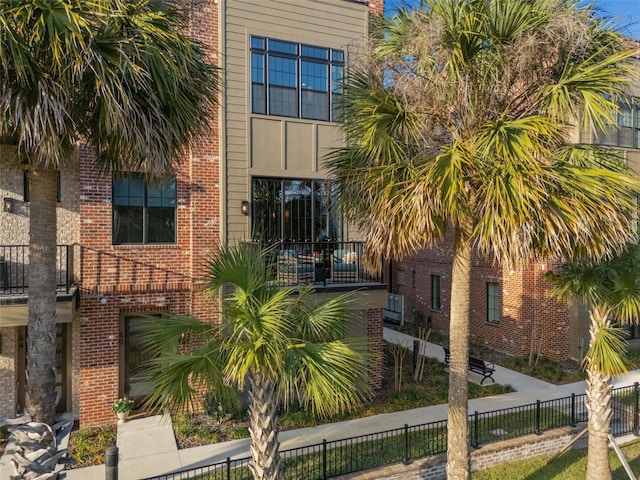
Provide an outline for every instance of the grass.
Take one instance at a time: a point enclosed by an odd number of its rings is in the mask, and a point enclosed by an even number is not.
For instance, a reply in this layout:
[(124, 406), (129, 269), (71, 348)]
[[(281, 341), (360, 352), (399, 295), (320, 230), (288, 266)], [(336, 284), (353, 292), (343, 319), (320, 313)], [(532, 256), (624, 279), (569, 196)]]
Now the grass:
[(104, 427), (88, 428), (72, 431), (69, 441), (69, 455), (77, 461), (71, 468), (79, 468), (104, 463), (104, 455), (107, 447), (116, 445), (117, 430), (115, 425), (102, 426)]
[[(400, 462), (407, 457), (414, 459), (447, 451), (447, 432), (443, 422), (436, 422), (427, 426), (410, 427), (406, 433), (402, 428), (380, 434), (328, 443), (326, 473), (327, 477), (334, 477), (348, 473)], [(281, 476), (282, 480), (296, 480), (302, 478), (324, 478), (323, 465), (324, 454), (319, 446), (314, 449), (307, 447), (282, 453)], [(497, 425), (509, 428), (514, 436), (533, 431), (532, 425), (535, 414), (534, 409), (493, 417), (489, 422), (482, 422), (479, 426), (481, 430), (478, 436), (482, 443), (504, 438), (489, 432)], [(549, 408), (541, 411), (542, 429), (551, 426), (550, 419), (555, 418), (557, 422), (568, 422), (568, 418)], [(237, 480), (251, 479), (247, 466), (234, 469), (230, 472), (231, 478)], [(226, 479), (226, 471), (222, 469), (205, 477), (209, 480), (219, 480)], [(469, 425), (473, 434), (473, 426)]]
[[(547, 465), (547, 457), (537, 457), (527, 460), (509, 463), (471, 474), (473, 480), (581, 480), (585, 478), (587, 455), (587, 450), (570, 450)], [(635, 441), (622, 447), (623, 453), (635, 475), (640, 475), (640, 441)], [(611, 449), (609, 455), (614, 480), (628, 480), (628, 477), (617, 456)]]

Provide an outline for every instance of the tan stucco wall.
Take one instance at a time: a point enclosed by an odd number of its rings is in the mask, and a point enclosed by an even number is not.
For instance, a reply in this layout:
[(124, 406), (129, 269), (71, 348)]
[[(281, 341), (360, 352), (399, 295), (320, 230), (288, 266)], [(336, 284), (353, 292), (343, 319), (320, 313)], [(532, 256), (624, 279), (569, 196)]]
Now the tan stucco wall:
[[(322, 158), (330, 148), (342, 146), (342, 135), (336, 126), (329, 122), (251, 114), (250, 109), (250, 36), (254, 35), (305, 44), (344, 50), (346, 63), (357, 52), (364, 42), (368, 29), (368, 10), (366, 5), (342, 0), (266, 0), (259, 2), (244, 0), (225, 0), (220, 3), (223, 9), (221, 30), (225, 39), (223, 57), (225, 84), (223, 116), (225, 127), (224, 167), (220, 172), (227, 180), (220, 183), (224, 186), (223, 199), (227, 243), (250, 238), (250, 217), (242, 215), (240, 211), (241, 201), (251, 199), (251, 176), (265, 176), (312, 179), (328, 178), (322, 167)], [(346, 227), (345, 239), (357, 239)]]

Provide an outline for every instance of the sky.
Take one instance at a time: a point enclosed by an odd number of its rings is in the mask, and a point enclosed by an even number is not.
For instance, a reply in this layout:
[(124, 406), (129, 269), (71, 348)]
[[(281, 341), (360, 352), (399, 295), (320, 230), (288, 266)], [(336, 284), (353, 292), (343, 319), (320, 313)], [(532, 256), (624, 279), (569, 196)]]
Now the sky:
[[(640, 0), (592, 0), (588, 3), (594, 4), (603, 15), (608, 17), (612, 17), (621, 28), (622, 32), (636, 39), (640, 40)], [(404, 3), (412, 5), (418, 4), (418, 0), (386, 0), (386, 7), (387, 13), (394, 10), (397, 5)]]

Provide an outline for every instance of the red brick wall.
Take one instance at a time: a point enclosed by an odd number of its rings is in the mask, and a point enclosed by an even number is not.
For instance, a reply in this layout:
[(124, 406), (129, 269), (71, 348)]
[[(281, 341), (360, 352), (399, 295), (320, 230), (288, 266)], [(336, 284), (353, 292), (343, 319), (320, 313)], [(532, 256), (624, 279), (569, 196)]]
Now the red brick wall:
[[(569, 358), (569, 312), (567, 306), (552, 299), (549, 294), (552, 285), (543, 279), (549, 265), (541, 263), (519, 266), (511, 270), (494, 267), (491, 263), (475, 258), (472, 264), (471, 293), (471, 333), (473, 342), (499, 351), (518, 356), (528, 356), (532, 347), (532, 334), (536, 332), (533, 346), (546, 357), (559, 360)], [(393, 279), (394, 292), (403, 294), (405, 298), (405, 320), (410, 322), (413, 309), (421, 311), (426, 319), (431, 316), (434, 328), (448, 335), (449, 329), (449, 313), (451, 293), (451, 257), (447, 247), (426, 250), (395, 264)], [(499, 325), (487, 322), (486, 286), (487, 282), (499, 283), (500, 287), (501, 312)], [(441, 275), (441, 310), (435, 310), (431, 308), (431, 275)]]
[(371, 386), (375, 389), (381, 388), (383, 376), (383, 357), (384, 353), (383, 330), (383, 324), (382, 309), (369, 309), (365, 311), (365, 317), (367, 332), (367, 337), (369, 341), (371, 356), (372, 356), (370, 365), (371, 371)]
[(112, 402), (123, 395), (119, 390), (119, 364), (121, 353), (123, 332), (120, 328), (120, 319), (123, 314), (150, 311), (168, 311), (172, 313), (184, 313), (188, 311), (190, 301), (189, 292), (172, 292), (161, 291), (156, 293), (139, 293), (108, 296), (107, 304), (101, 304), (96, 295), (83, 295), (81, 299), (80, 356), (80, 419), (82, 426), (99, 425), (115, 421), (110, 409)]
[(379, 16), (384, 15), (384, 4), (385, 4), (384, 0), (357, 0), (363, 3), (367, 3), (369, 8), (370, 15)]
[[(217, 112), (212, 112), (210, 123), (211, 130), (205, 137), (192, 145), (189, 152), (176, 168), (177, 190), (177, 243), (173, 245), (112, 245), (111, 177), (98, 177), (90, 151), (84, 148), (80, 150), (81, 283), (80, 384), (80, 420), (83, 426), (97, 425), (112, 422), (114, 418), (110, 410), (111, 403), (123, 393), (119, 391), (120, 334), (120, 319), (124, 313), (160, 310), (194, 316), (214, 322), (217, 318), (214, 308), (201, 292), (204, 261), (220, 237), (219, 132)], [(217, 62), (218, 32), (218, 10), (215, 0), (199, 1), (192, 14), (192, 35), (209, 46), (212, 61)], [(98, 300), (99, 295), (107, 296), (107, 304), (101, 304)]]

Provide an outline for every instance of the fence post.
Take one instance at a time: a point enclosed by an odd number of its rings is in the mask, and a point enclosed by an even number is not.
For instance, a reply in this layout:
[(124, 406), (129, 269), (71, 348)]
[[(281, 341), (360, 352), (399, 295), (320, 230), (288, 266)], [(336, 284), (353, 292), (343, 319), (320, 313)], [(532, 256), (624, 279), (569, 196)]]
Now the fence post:
[(473, 438), (473, 442), (472, 446), (475, 448), (479, 448), (479, 415), (478, 411), (475, 411), (474, 414), (473, 428), (474, 430), (472, 437)]
[(635, 437), (640, 435), (639, 420), (639, 404), (640, 398), (639, 383), (635, 381), (634, 386), (634, 407), (633, 411), (634, 419), (633, 418), (634, 433)]
[(415, 373), (417, 366), (417, 362), (419, 351), (419, 340), (413, 340), (413, 371), (415, 375)]
[(541, 401), (537, 399), (536, 404), (536, 415), (535, 422), (536, 434), (540, 435), (542, 433), (541, 430)]
[(226, 457), (226, 478), (227, 480), (231, 480), (231, 461), (230, 457)]
[(322, 455), (323, 471), (322, 476), (323, 480), (327, 480), (327, 440), (323, 438), (322, 443)]
[(575, 427), (576, 425), (576, 397), (575, 393), (571, 393), (571, 419), (570, 426)]
[(118, 447), (114, 446), (106, 448), (105, 457), (105, 480), (118, 480)]
[(410, 464), (409, 457), (409, 439), (408, 424), (404, 424), (404, 428), (405, 446), (405, 453), (403, 461), (403, 463), (407, 465)]

